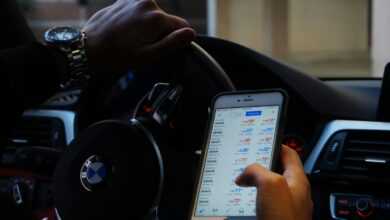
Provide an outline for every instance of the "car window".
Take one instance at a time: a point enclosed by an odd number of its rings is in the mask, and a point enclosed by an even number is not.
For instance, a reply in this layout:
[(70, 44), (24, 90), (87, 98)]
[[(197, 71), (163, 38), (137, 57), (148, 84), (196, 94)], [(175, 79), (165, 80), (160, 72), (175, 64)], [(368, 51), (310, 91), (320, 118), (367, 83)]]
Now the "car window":
[[(218, 37), (236, 42), (286, 63), (314, 76), (327, 78), (340, 77), (378, 77), (382, 75), (384, 66), (390, 59), (390, 12), (386, 9), (390, 8), (390, 1), (383, 0), (244, 0), (156, 0), (165, 11), (186, 17), (199, 33)], [(45, 30), (53, 26), (67, 25), (80, 26), (85, 22), (87, 18), (99, 9), (116, 1), (114, 0), (18, 0), (34, 32), (40, 38)]]

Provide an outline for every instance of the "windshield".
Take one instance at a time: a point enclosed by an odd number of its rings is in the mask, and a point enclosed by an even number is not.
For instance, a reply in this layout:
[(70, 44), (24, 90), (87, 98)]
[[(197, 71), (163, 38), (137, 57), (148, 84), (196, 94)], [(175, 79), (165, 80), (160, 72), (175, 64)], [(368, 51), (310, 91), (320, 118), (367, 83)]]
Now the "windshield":
[[(233, 41), (246, 46), (290, 65), (310, 75), (324, 78), (381, 77), (385, 65), (390, 59), (390, 11), (390, 1), (385, 0), (258, 0), (159, 0), (159, 5), (167, 11), (185, 17), (191, 23), (200, 34), (205, 34)], [(101, 8), (116, 1), (114, 0), (18, 0), (22, 7), (31, 26), (40, 40), (44, 31), (53, 26), (82, 26), (88, 17)]]

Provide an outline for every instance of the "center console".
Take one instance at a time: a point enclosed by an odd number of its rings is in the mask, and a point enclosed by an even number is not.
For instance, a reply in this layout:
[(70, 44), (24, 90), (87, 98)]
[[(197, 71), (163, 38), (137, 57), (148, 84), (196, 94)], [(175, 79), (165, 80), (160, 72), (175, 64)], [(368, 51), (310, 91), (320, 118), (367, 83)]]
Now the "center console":
[(310, 178), (312, 187), (312, 194), (315, 206), (315, 214), (314, 219), (328, 219), (345, 220), (349, 219), (356, 220), (367, 219), (386, 220), (390, 219), (390, 193), (388, 189), (390, 182), (390, 123), (384, 122), (356, 121), (336, 120), (330, 122), (326, 125), (320, 138), (305, 163), (305, 171)]

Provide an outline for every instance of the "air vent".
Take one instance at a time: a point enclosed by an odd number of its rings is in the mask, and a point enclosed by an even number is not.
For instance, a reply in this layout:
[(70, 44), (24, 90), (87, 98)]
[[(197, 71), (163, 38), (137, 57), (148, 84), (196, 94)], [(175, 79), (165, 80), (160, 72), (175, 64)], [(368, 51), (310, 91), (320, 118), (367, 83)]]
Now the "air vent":
[(16, 125), (10, 136), (8, 144), (9, 147), (24, 147), (28, 146), (39, 147), (62, 148), (66, 145), (65, 139), (64, 126), (61, 120), (56, 118), (42, 117), (23, 117)]
[(45, 104), (47, 106), (62, 106), (62, 107), (66, 106), (70, 106), (76, 104), (79, 100), (81, 92), (81, 90), (72, 90), (74, 91), (69, 91), (61, 93), (58, 94), (48, 100)]
[(348, 131), (345, 139), (341, 157), (338, 167), (340, 174), (344, 175), (362, 177), (382, 177), (386, 176), (384, 172), (389, 173), (390, 171), (390, 132), (386, 131)]

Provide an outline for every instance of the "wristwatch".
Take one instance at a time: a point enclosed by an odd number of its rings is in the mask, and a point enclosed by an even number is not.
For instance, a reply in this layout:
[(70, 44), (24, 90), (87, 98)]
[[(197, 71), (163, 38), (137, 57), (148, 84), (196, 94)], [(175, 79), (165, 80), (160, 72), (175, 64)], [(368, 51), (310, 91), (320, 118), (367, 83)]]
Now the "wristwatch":
[(60, 87), (65, 88), (77, 85), (81, 85), (87, 82), (90, 77), (90, 73), (88, 73), (88, 61), (86, 51), (86, 35), (79, 30), (71, 27), (55, 27), (45, 32), (44, 39), (48, 47), (54, 48), (61, 52), (67, 59), (67, 67), (66, 76), (62, 81)]

